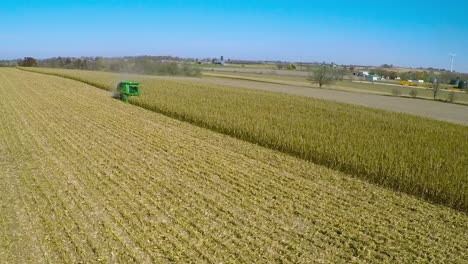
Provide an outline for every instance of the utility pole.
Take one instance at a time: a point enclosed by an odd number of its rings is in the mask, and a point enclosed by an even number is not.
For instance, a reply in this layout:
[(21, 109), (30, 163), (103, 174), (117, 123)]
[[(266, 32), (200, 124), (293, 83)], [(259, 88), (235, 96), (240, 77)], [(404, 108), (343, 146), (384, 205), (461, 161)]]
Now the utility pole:
[(453, 72), (453, 64), (454, 56), (455, 58), (456, 54), (449, 54), (449, 55), (451, 58), (450, 68), (450, 72)]

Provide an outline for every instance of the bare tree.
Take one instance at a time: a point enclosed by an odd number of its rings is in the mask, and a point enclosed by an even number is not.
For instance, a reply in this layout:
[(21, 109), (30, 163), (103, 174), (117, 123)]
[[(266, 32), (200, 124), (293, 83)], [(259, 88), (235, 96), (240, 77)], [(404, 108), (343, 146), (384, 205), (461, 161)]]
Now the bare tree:
[(342, 81), (344, 78), (346, 71), (344, 68), (341, 68), (333, 70), (335, 71), (336, 80), (338, 81)]
[(456, 96), (455, 92), (451, 91), (453, 92), (450, 92), (447, 96), (447, 101), (452, 103), (456, 100)]
[(276, 64), (277, 69), (282, 70), (286, 68), (287, 68), (288, 65), (285, 63), (280, 62)]
[(436, 98), (440, 90), (440, 82), (436, 79), (435, 79), (432, 85), (432, 87), (433, 99), (436, 100)]
[(320, 88), (324, 85), (327, 85), (332, 84), (336, 81), (337, 77), (336, 71), (333, 67), (326, 65), (321, 65), (317, 67), (312, 69), (308, 78), (309, 81), (313, 83), (318, 83)]

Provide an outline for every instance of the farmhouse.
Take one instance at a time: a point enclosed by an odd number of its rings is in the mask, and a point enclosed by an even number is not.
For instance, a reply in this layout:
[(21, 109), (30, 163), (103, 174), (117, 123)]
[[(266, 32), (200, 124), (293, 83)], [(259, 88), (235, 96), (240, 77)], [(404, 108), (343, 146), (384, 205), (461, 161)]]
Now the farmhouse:
[(203, 59), (205, 60), (201, 60), (197, 61), (197, 64), (211, 64), (212, 63), (211, 60), (207, 59)]
[(222, 56), (221, 55), (220, 59), (216, 59), (214, 62), (214, 64), (225, 65), (224, 57)]
[(368, 76), (369, 74), (369, 72), (365, 71), (357, 71), (353, 72), (353, 75), (360, 76)]
[(375, 75), (366, 75), (365, 77), (366, 81), (376, 81), (381, 79), (382, 78), (378, 75), (374, 74)]
[(460, 89), (468, 89), (468, 81), (459, 81), (459, 83), (457, 87)]
[(457, 77), (457, 79), (452, 80), (451, 79), (450, 84), (456, 86), (454, 87), (458, 87), (460, 82), (460, 81)]

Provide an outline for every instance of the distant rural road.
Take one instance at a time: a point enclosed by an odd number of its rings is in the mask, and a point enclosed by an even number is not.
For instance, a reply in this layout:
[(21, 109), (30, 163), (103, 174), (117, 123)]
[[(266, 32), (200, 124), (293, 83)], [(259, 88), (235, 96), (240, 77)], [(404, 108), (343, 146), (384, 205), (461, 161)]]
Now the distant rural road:
[(266, 83), (243, 80), (238, 80), (223, 78), (189, 78), (191, 80), (209, 83), (262, 90), (275, 92), (279, 92), (324, 99), (345, 103), (353, 104), (376, 108), (390, 111), (406, 113), (449, 122), (468, 125), (468, 106), (425, 100), (398, 97), (384, 96), (333, 90), (301, 87), (288, 85)]
[(268, 74), (286, 75), (289, 76), (303, 76), (308, 77), (309, 73), (305, 71), (296, 71), (286, 70), (264, 69), (242, 68), (231, 68), (228, 67), (224, 68), (203, 68), (203, 71), (208, 72), (236, 72), (247, 73)]

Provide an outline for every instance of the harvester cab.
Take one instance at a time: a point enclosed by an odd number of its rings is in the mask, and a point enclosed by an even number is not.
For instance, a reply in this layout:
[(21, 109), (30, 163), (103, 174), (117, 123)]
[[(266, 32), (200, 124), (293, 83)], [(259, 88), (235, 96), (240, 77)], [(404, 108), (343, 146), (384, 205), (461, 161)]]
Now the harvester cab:
[(128, 103), (128, 97), (131, 96), (139, 96), (140, 94), (140, 86), (138, 82), (122, 81), (117, 85), (116, 89), (116, 93), (115, 97), (116, 97), (127, 103)]

